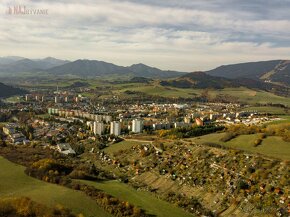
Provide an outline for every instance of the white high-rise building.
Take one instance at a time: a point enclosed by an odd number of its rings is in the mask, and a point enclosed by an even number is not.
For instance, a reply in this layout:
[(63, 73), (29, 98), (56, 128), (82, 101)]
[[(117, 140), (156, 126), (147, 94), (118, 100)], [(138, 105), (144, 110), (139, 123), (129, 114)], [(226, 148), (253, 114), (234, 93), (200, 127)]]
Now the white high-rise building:
[(141, 133), (143, 129), (143, 124), (142, 120), (136, 119), (135, 118), (132, 122), (132, 132), (137, 133)]
[(104, 132), (104, 124), (101, 122), (96, 122), (95, 120), (94, 124), (93, 129), (94, 134), (97, 135), (102, 135)]
[(112, 116), (107, 115), (102, 118), (104, 119), (106, 123), (108, 123), (112, 121)]
[(58, 103), (58, 96), (55, 96), (55, 103)]
[(191, 118), (189, 117), (184, 117), (184, 123), (188, 124), (191, 123)]
[(121, 123), (117, 121), (113, 121), (112, 123), (111, 121), (110, 134), (117, 136), (119, 136), (121, 133)]

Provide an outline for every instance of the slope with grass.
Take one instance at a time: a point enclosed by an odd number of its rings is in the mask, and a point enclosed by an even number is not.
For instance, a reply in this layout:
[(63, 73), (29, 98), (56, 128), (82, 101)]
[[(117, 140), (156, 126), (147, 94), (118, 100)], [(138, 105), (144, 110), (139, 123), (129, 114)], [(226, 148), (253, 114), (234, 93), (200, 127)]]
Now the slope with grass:
[(67, 208), (71, 209), (75, 213), (82, 213), (86, 216), (98, 216), (107, 217), (111, 216), (101, 208), (91, 199), (84, 194), (64, 187), (52, 184), (46, 183), (28, 176), (24, 172), (24, 167), (13, 163), (1, 157), (0, 158), (0, 197), (3, 198), (18, 197), (23, 196), (31, 198), (33, 200), (48, 206), (53, 206), (57, 204), (60, 204)]
[(91, 181), (85, 181), (81, 180), (81, 182), (92, 186), (96, 188), (104, 191), (124, 201), (128, 201), (128, 202), (138, 206), (143, 209), (148, 213), (160, 217), (188, 217), (192, 215), (173, 205), (167, 202), (158, 199), (153, 196), (147, 192), (137, 191), (133, 188), (123, 183), (116, 181), (95, 182)]
[[(225, 95), (229, 95), (236, 98), (238, 102), (251, 104), (253, 105), (258, 103), (263, 104), (271, 103), (278, 104), (282, 104), (290, 106), (290, 98), (275, 95), (275, 94), (264, 91), (258, 90), (253, 90), (248, 88), (242, 87), (236, 88), (212, 89), (208, 89), (208, 93), (211, 98), (215, 98), (219, 94)], [(134, 85), (130, 84), (126, 85), (124, 84), (116, 86), (117, 90), (115, 93), (122, 93), (126, 91), (135, 91), (142, 92), (149, 95), (156, 95), (164, 97), (178, 97), (191, 98), (195, 96), (199, 96), (205, 90), (203, 89), (184, 88), (168, 87), (162, 86), (155, 83), (149, 84), (138, 84)]]
[(135, 145), (139, 145), (144, 143), (140, 142), (126, 141), (125, 141), (120, 142), (115, 144), (113, 144), (106, 148), (104, 150), (105, 153), (112, 154), (117, 152), (121, 150), (126, 150), (131, 148)]
[(222, 145), (226, 147), (243, 150), (254, 153), (258, 153), (267, 156), (277, 158), (283, 160), (290, 160), (290, 143), (283, 141), (281, 137), (274, 136), (270, 136), (264, 139), (260, 145), (256, 147), (254, 145), (255, 140), (259, 138), (259, 134), (241, 135), (227, 142), (223, 142), (219, 140), (226, 134), (224, 133), (215, 133), (207, 135), (191, 139), (191, 141), (195, 142), (199, 144), (213, 143)]

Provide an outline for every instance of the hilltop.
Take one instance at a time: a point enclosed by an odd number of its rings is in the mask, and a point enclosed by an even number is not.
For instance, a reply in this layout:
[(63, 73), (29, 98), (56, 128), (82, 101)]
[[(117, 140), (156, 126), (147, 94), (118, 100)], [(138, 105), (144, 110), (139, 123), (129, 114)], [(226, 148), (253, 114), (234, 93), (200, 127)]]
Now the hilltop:
[(171, 71), (165, 71), (152, 67), (142, 64), (135, 64), (128, 67), (120, 66), (110, 63), (102, 61), (94, 60), (89, 60), (83, 59), (85, 60), (78, 60), (59, 66), (46, 70), (49, 74), (58, 75), (71, 75), (89, 77), (96, 77), (113, 76), (111, 75), (138, 77), (140, 76), (148, 78), (168, 78), (177, 77), (186, 73), (181, 72)]
[(261, 81), (270, 82), (277, 82), (286, 85), (290, 85), (290, 60), (273, 60), (269, 61), (252, 62), (235, 64), (227, 65), (223, 65), (214, 69), (205, 72), (209, 75), (223, 77), (232, 79), (243, 78), (247, 78)]
[(212, 76), (207, 74), (203, 72), (192, 72), (194, 73), (189, 73), (178, 78), (173, 80), (166, 80), (159, 82), (163, 86), (167, 86), (181, 88), (205, 89), (216, 89), (233, 88), (244, 87), (252, 89), (256, 89), (275, 93), (275, 94), (288, 96), (290, 92), (289, 88), (282, 86), (257, 80), (250, 78), (239, 77), (234, 79), (225, 78), (225, 77)]

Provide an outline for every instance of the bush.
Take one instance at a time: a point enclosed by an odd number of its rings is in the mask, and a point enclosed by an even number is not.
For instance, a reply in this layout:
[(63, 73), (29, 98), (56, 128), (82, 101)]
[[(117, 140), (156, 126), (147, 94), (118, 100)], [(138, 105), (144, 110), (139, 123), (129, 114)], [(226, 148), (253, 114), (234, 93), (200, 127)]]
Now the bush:
[(261, 145), (261, 144), (263, 140), (259, 138), (258, 140), (257, 138), (254, 142), (254, 147), (256, 147), (260, 145)]
[(19, 198), (0, 199), (0, 216), (11, 217), (28, 217), (32, 216), (45, 217), (45, 216), (56, 217), (62, 216), (63, 217), (76, 217), (76, 215), (72, 214), (70, 210), (65, 208), (62, 206), (58, 205), (54, 208), (49, 208), (41, 204), (39, 204), (26, 197), (21, 197)]
[(220, 141), (225, 142), (227, 142), (233, 139), (237, 136), (237, 133), (231, 132), (227, 132), (220, 140)]

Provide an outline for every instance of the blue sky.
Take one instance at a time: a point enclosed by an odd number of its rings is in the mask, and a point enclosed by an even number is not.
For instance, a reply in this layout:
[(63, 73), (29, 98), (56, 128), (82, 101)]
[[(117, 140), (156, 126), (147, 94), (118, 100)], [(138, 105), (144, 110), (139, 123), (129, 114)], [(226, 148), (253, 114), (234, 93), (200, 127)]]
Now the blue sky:
[[(0, 7), (0, 56), (14, 55), (32, 58), (39, 58), (49, 56), (72, 60), (82, 58), (102, 60), (125, 66), (140, 62), (163, 69), (170, 69), (184, 71), (207, 70), (223, 64), (274, 59), (290, 59), (290, 0), (177, 0), (133, 0), (129, 1), (121, 0), (85, 0), (81, 1), (71, 0), (44, 0), (40, 1), (32, 0), (1, 0)], [(22, 5), (29, 9), (48, 9), (48, 15), (7, 15), (7, 8)]]

